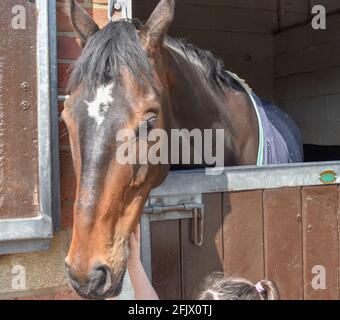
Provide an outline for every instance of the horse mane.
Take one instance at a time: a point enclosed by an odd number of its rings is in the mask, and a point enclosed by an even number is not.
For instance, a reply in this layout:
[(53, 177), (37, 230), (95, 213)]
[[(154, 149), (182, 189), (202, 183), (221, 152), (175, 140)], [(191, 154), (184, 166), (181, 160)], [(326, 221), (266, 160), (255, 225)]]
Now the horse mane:
[(206, 77), (212, 83), (216, 84), (219, 88), (223, 90), (226, 86), (235, 89), (239, 90), (243, 90), (241, 86), (225, 71), (225, 66), (222, 60), (216, 57), (212, 52), (205, 50), (201, 49), (185, 40), (186, 39), (182, 39), (167, 37), (165, 43), (165, 45), (174, 50), (180, 54), (188, 60), (188, 62), (200, 68), (202, 72), (200, 73), (201, 77)]
[[(89, 40), (78, 60), (74, 63), (67, 87), (67, 91), (72, 91), (81, 85), (89, 92), (93, 93), (95, 89), (101, 85), (106, 84), (112, 81), (119, 81), (121, 67), (126, 67), (136, 78), (142, 84), (146, 82), (152, 82), (152, 68), (146, 53), (141, 46), (139, 40), (138, 31), (143, 25), (136, 19), (128, 21), (124, 20), (119, 20), (111, 22), (107, 25), (99, 32), (95, 33)], [(167, 36), (165, 42), (165, 46), (176, 51), (197, 67), (202, 69), (200, 75), (206, 77), (222, 90), (225, 86), (239, 88), (237, 84), (224, 70), (224, 65), (222, 61), (214, 56), (211, 52), (200, 49), (182, 39), (177, 39)]]

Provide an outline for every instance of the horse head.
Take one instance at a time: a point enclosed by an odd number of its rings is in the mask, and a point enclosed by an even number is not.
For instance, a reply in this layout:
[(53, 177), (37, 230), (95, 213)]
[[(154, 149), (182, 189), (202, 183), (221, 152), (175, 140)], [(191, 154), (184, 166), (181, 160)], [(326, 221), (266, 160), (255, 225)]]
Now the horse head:
[(69, 83), (69, 97), (65, 102), (62, 115), (69, 132), (72, 156), (77, 181), (72, 242), (66, 259), (67, 271), (70, 283), (80, 296), (97, 299), (115, 296), (120, 293), (128, 259), (128, 239), (139, 220), (150, 191), (164, 180), (169, 170), (169, 165), (152, 165), (148, 162), (124, 163), (116, 159), (123, 142), (116, 141), (120, 131), (128, 130), (136, 133), (135, 140), (148, 149), (152, 145), (143, 137), (138, 136), (139, 129), (144, 129), (147, 134), (152, 129), (169, 129), (166, 113), (171, 102), (169, 97), (168, 80), (160, 52), (166, 33), (174, 15), (174, 0), (161, 0), (144, 27), (138, 27), (129, 21), (123, 20), (113, 21), (101, 29), (75, 0), (65, 1), (68, 15), (83, 49), (80, 57), (75, 64)]

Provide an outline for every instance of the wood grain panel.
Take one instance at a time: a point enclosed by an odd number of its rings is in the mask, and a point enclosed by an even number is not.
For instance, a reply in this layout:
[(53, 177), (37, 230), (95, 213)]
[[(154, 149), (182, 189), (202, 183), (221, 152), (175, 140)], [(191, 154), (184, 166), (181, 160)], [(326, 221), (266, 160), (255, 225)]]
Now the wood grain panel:
[[(19, 0), (14, 3), (25, 9), (26, 19), (26, 25), (22, 25), (24, 29), (12, 28), (12, 20), (15, 16), (12, 11), (14, 5), (12, 1), (0, 1), (0, 9), (3, 15), (0, 21), (0, 219), (36, 217), (39, 213), (38, 148), (37, 100), (36, 45), (37, 17), (35, 4), (24, 0)], [(27, 83), (26, 91), (21, 87), (22, 83)]]
[(264, 277), (264, 259), (263, 236), (263, 223), (262, 190), (257, 191), (225, 193), (223, 200), (224, 218), (223, 228), (224, 248), (224, 269), (227, 274), (244, 277), (252, 281), (258, 281)]
[[(174, 23), (180, 28), (187, 29), (220, 30), (234, 30), (238, 32), (248, 32), (252, 29), (254, 33), (265, 33), (269, 34), (276, 30), (276, 16), (272, 11), (262, 10), (256, 10), (233, 7), (217, 6), (197, 6), (187, 3), (177, 3)], [(139, 12), (146, 12), (149, 14), (141, 16), (144, 20), (155, 7), (155, 5), (148, 3), (142, 4), (137, 1), (134, 5), (134, 15)], [(188, 14), (190, 14), (190, 19), (188, 19)]]
[(273, 280), (279, 288), (282, 299), (298, 300), (303, 299), (303, 264), (302, 241), (301, 196), (301, 188), (292, 188), (288, 189), (264, 190), (264, 228), (265, 250), (265, 272), (266, 278)]
[(181, 293), (181, 261), (180, 238), (180, 231), (179, 220), (174, 221), (156, 222), (151, 223), (152, 258), (152, 265), (153, 285), (161, 300), (177, 300), (182, 298)]
[[(338, 299), (339, 280), (338, 276), (339, 258), (338, 210), (337, 206), (338, 202), (338, 186), (323, 186), (321, 187), (304, 187), (302, 193), (303, 228), (304, 254), (304, 293), (305, 299), (315, 299), (319, 300), (326, 299)], [(325, 269), (326, 283), (325, 289), (320, 281), (316, 281), (317, 286), (313, 284), (317, 276), (316, 271), (320, 271), (320, 267)]]

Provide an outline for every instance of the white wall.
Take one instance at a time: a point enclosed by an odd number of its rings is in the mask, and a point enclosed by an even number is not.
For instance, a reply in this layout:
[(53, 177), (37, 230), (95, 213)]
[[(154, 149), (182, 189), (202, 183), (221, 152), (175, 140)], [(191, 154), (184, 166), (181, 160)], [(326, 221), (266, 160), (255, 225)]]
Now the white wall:
[[(311, 15), (311, 8), (316, 5), (323, 5), (326, 9), (328, 13), (332, 12), (336, 10), (340, 9), (340, 0), (279, 0), (278, 5), (278, 14), (280, 21), (280, 27), (284, 29), (291, 26), (307, 22)], [(274, 3), (277, 0), (273, 0)]]
[(278, 104), (291, 115), (297, 122), (302, 131), (305, 143), (324, 145), (340, 145), (340, 15), (327, 18), (327, 30), (321, 31), (316, 31), (309, 25), (292, 29), (276, 35), (275, 40), (275, 91)]
[[(226, 68), (234, 72), (247, 81), (252, 88), (260, 95), (271, 100), (274, 96), (273, 78), (274, 74), (274, 47), (273, 32), (277, 27), (276, 1), (268, 0), (177, 0), (175, 20), (170, 31), (171, 35), (184, 38), (203, 49), (212, 51), (224, 61)], [(133, 16), (146, 21), (158, 1), (148, 0), (133, 0)]]

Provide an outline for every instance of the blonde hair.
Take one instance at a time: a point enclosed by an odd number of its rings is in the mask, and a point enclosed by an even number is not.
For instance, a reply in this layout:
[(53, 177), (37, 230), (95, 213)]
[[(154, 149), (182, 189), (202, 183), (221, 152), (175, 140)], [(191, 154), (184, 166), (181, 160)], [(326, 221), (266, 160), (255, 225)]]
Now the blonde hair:
[[(202, 283), (196, 297), (197, 300), (280, 300), (280, 297), (278, 289), (274, 282), (267, 280), (261, 280), (258, 284), (254, 284), (246, 279), (234, 277), (229, 277), (224, 274), (219, 272), (215, 272), (206, 277)], [(261, 290), (258, 289), (260, 286)]]

